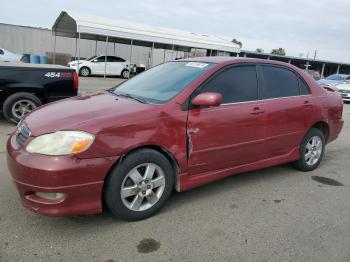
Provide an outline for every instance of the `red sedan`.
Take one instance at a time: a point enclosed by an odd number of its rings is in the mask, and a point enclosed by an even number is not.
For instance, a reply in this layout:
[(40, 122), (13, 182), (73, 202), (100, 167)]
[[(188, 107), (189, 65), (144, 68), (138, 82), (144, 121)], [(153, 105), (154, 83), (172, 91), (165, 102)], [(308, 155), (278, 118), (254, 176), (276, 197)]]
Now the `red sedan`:
[(321, 87), (303, 71), (289, 64), (275, 61), (237, 58), (204, 57), (170, 62), (157, 66), (104, 93), (94, 95), (71, 98), (44, 106), (26, 116), (7, 143), (8, 166), (25, 207), (44, 215), (57, 216), (97, 213), (102, 211), (103, 204), (115, 215), (128, 220), (139, 220), (153, 215), (163, 206), (173, 190), (184, 191), (234, 174), (290, 162), (299, 170), (311, 171), (321, 163), (326, 144), (337, 138), (343, 126), (342, 114), (343, 102), (339, 94)]

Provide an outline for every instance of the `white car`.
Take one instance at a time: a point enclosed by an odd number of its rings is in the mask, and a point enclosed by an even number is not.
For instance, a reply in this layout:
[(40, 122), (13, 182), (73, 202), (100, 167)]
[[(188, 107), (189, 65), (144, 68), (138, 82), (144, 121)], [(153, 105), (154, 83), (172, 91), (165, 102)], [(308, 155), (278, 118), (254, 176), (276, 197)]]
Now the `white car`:
[(345, 83), (347, 84), (341, 84), (336, 86), (344, 101), (350, 102), (350, 83)]
[(107, 56), (101, 55), (103, 56), (93, 56), (85, 60), (79, 60), (81, 61), (76, 60), (68, 63), (68, 67), (78, 70), (78, 62), (79, 64), (79, 75), (86, 77), (90, 75), (104, 75), (106, 66), (106, 75), (112, 75), (121, 76), (124, 78), (129, 78), (130, 71), (129, 70), (130, 63), (128, 61), (116, 56)]
[(23, 55), (13, 53), (3, 48), (0, 48), (0, 61), (7, 62), (20, 62), (23, 56)]

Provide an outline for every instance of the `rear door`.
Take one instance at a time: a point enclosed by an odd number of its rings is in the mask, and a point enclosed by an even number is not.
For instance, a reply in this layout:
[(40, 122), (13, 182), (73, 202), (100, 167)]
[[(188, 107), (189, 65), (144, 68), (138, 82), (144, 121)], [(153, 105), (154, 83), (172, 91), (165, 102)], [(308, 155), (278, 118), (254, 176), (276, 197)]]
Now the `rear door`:
[(123, 61), (124, 63), (125, 61), (125, 60), (121, 58), (113, 56), (109, 56), (107, 57), (108, 65), (108, 74), (113, 75), (120, 75), (122, 70), (124, 67)]
[(313, 102), (308, 88), (306, 84), (296, 73), (289, 69), (280, 66), (270, 65), (261, 65), (260, 70), (263, 82), (262, 94), (267, 114), (266, 146), (267, 152), (267, 157), (273, 157), (291, 153), (294, 148), (295, 151), (300, 144), (310, 124), (310, 120), (313, 108), (312, 104)]
[(254, 162), (263, 158), (264, 154), (264, 146), (263, 142), (265, 133), (266, 116), (263, 102), (258, 100), (258, 85), (256, 67), (255, 65), (243, 65), (227, 68), (218, 73), (208, 81), (191, 96), (193, 98), (200, 93), (207, 92), (217, 92), (222, 94), (223, 98), (222, 104), (218, 107), (202, 108), (193, 108), (189, 110), (188, 123), (189, 156), (188, 165), (190, 175), (194, 175), (207, 172), (245, 164)]

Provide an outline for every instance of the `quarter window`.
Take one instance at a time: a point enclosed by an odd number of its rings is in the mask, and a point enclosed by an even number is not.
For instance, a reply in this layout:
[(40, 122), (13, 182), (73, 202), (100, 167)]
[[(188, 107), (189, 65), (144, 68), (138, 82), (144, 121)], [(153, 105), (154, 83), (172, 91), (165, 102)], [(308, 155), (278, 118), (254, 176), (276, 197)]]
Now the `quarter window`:
[(211, 79), (202, 87), (198, 93), (211, 92), (217, 92), (221, 94), (223, 98), (222, 101), (223, 104), (228, 103), (240, 102), (249, 101), (253, 101), (258, 99), (258, 89), (256, 69), (256, 65), (249, 65), (247, 66), (235, 66), (227, 69), (215, 76)]
[(295, 96), (299, 95), (299, 82), (297, 77), (294, 73), (287, 69), (275, 66), (269, 66), (263, 65), (262, 70), (264, 82), (263, 98), (265, 99), (283, 97)]
[(4, 52), (1, 48), (0, 50), (0, 55), (3, 55), (4, 53)]

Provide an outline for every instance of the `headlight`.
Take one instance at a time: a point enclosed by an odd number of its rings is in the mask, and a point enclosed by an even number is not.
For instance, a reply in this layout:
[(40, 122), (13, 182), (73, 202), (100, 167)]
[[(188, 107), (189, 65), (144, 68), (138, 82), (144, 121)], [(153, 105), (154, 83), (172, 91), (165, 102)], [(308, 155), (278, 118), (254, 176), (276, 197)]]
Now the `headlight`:
[(31, 153), (35, 153), (47, 155), (63, 155), (76, 154), (84, 151), (88, 149), (93, 142), (94, 136), (90, 134), (84, 132), (78, 131), (58, 131), (58, 132), (47, 134), (42, 135), (35, 138), (27, 145), (26, 150)]

